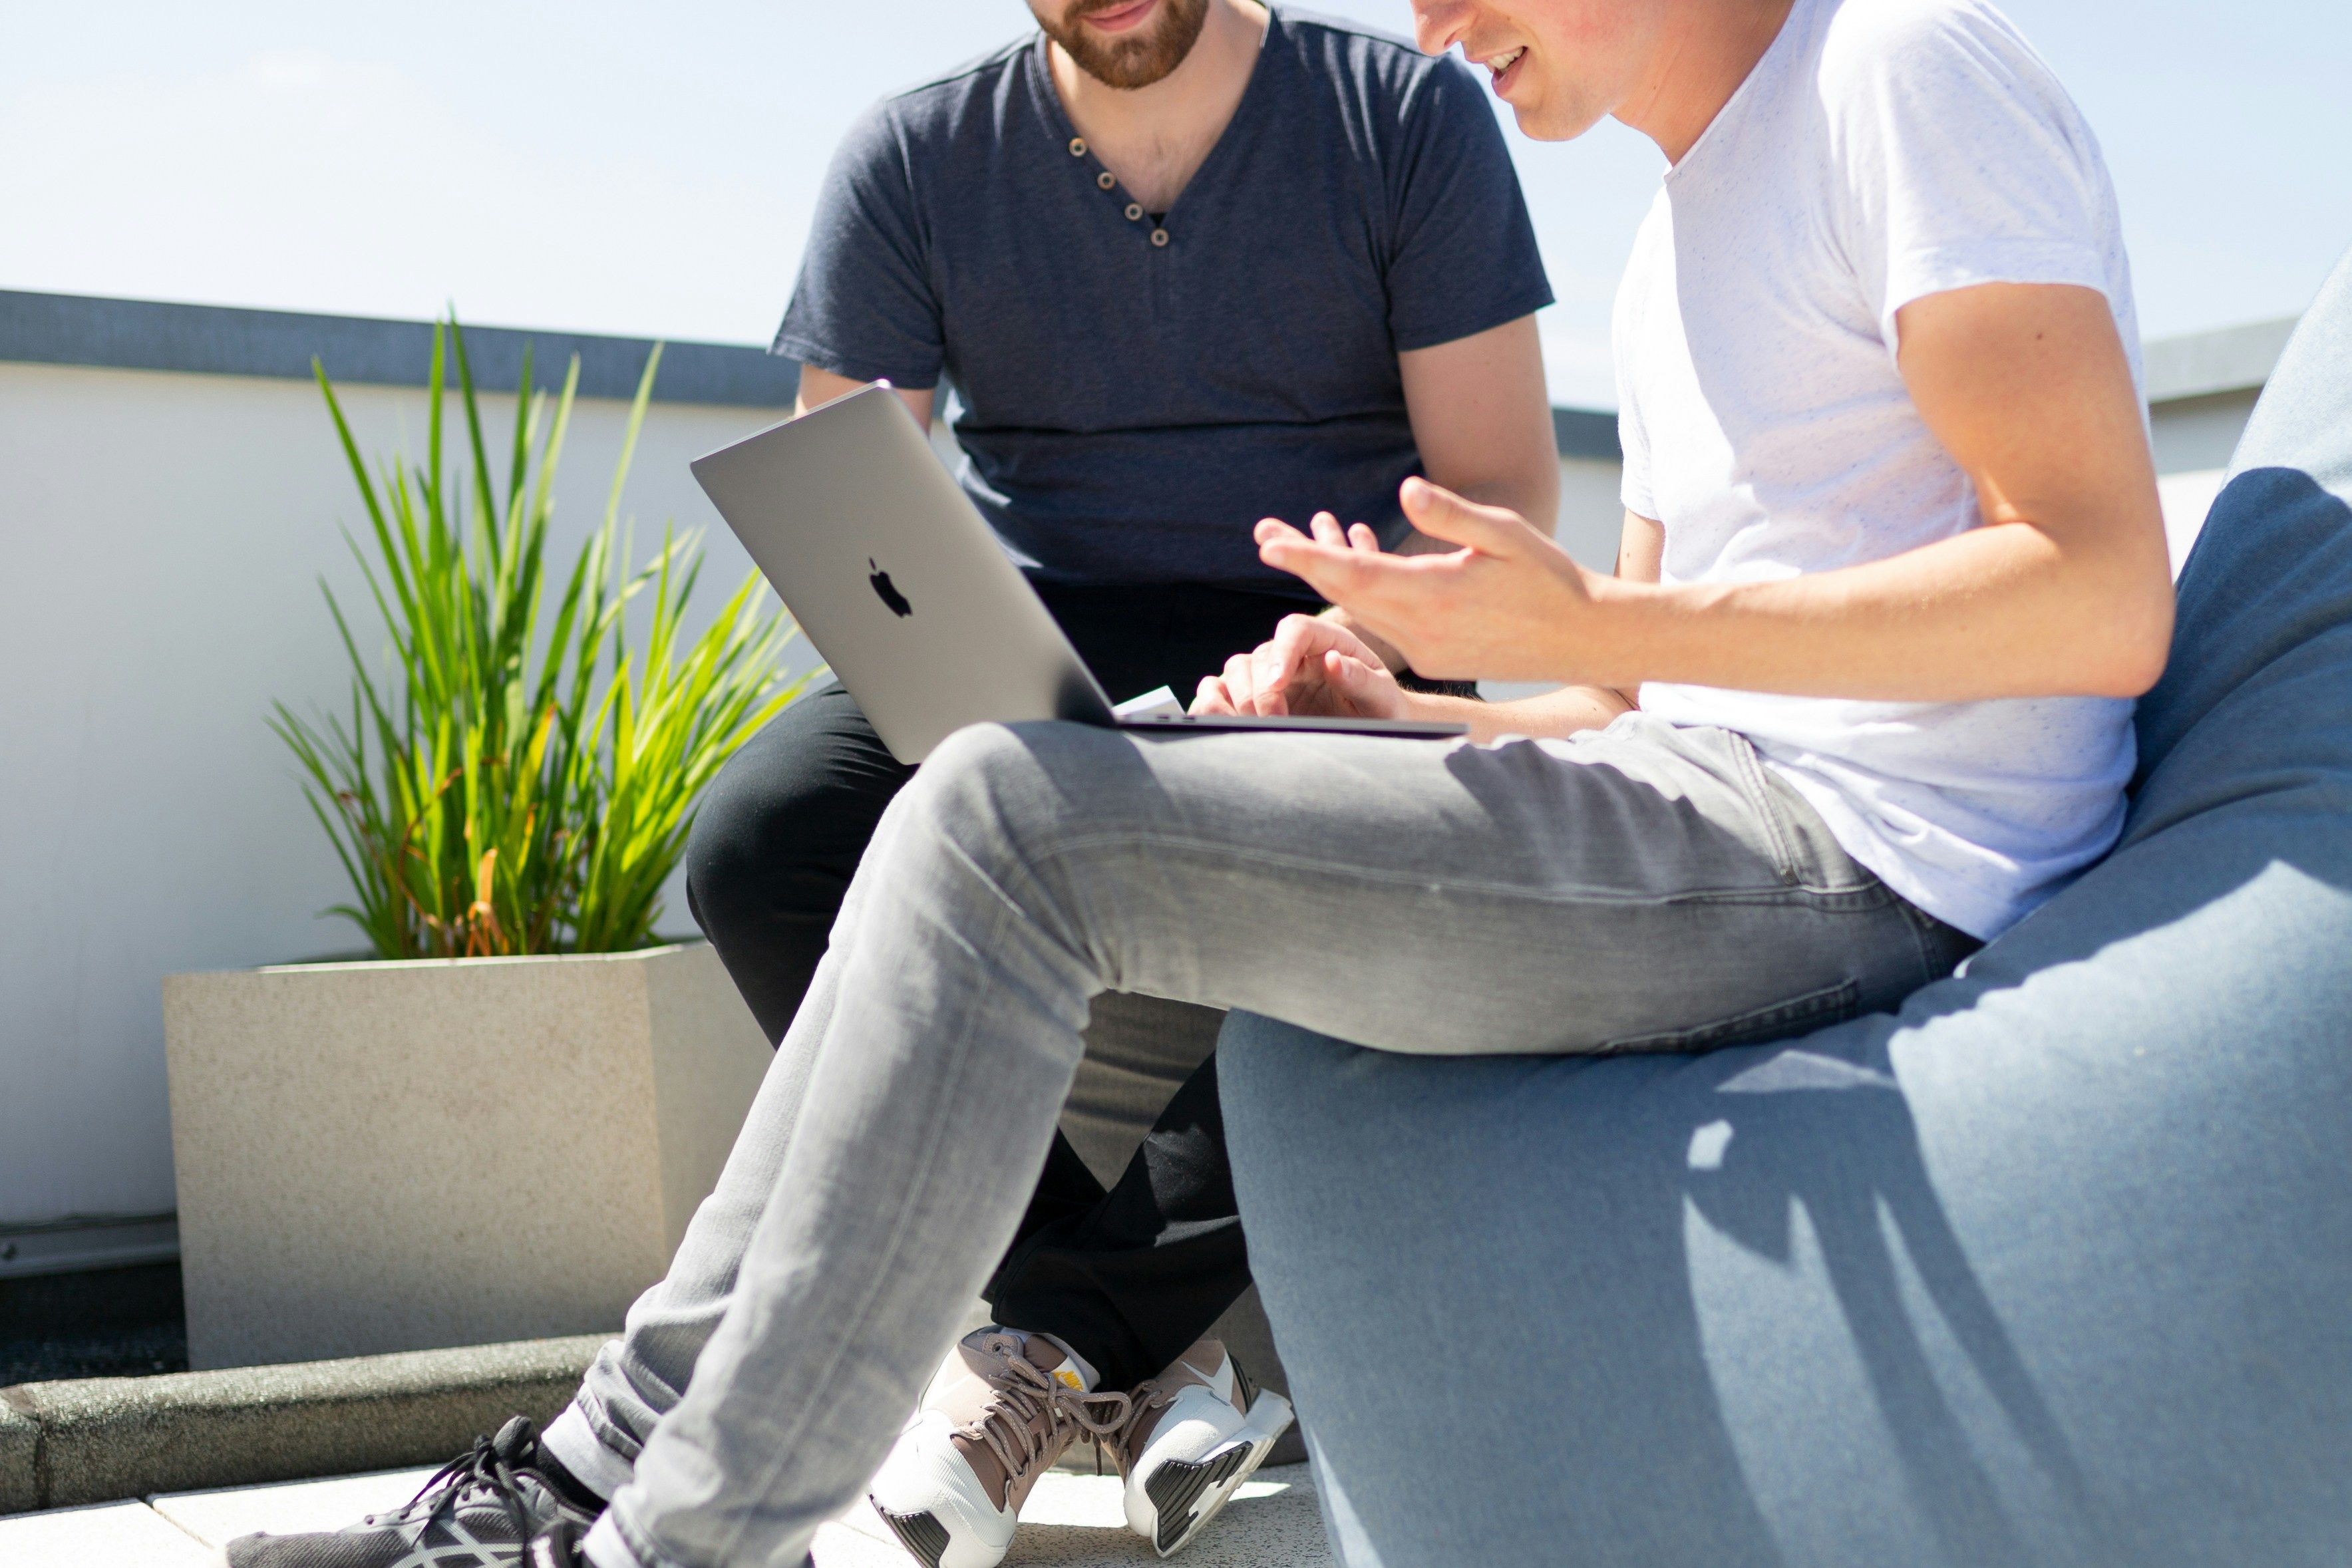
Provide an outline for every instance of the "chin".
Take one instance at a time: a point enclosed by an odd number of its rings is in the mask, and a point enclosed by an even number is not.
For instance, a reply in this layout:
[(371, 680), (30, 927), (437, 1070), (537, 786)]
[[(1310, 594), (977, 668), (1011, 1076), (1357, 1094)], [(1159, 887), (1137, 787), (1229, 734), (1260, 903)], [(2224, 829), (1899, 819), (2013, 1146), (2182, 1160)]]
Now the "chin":
[(1558, 95), (1531, 93), (1528, 103), (1510, 102), (1519, 131), (1531, 139), (1550, 141), (1565, 141), (1579, 138), (1593, 128), (1601, 116), (1580, 104), (1560, 102)]

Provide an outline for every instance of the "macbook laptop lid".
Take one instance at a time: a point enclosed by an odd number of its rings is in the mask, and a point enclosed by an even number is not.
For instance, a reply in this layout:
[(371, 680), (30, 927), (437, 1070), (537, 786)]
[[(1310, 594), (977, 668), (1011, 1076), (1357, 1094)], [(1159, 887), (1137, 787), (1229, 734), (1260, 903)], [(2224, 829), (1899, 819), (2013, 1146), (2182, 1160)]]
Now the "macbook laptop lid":
[(880, 382), (693, 461), (693, 475), (896, 758), (915, 765), (950, 733), (974, 723), (1052, 719), (1142, 728), (1326, 730), (1438, 737), (1465, 734), (1463, 725), (1310, 717), (1193, 716), (1165, 711), (1124, 720), (936, 454), (901, 398)]

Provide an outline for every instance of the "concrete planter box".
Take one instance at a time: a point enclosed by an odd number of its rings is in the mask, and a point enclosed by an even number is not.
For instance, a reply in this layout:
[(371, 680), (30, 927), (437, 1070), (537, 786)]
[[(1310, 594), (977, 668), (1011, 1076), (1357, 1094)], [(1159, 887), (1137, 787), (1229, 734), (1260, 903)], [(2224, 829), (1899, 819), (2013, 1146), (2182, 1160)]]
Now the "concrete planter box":
[(167, 977), (163, 1003), (191, 1366), (205, 1369), (542, 1338), (617, 1329), (631, 1301), (662, 1273), (696, 1207), (713, 1185), (772, 1055), (712, 950), (699, 944), (608, 956), (294, 966)]

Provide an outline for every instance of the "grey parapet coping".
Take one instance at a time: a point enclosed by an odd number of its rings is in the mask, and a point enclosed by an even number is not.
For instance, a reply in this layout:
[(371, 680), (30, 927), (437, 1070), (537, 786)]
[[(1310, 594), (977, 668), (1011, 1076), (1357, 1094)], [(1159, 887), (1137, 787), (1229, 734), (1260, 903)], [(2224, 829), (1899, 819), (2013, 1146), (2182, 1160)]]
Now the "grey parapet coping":
[[(18, 291), (0, 290), (0, 361), (309, 380), (314, 355), (338, 382), (422, 387), (426, 382), (432, 328), (427, 322)], [(537, 383), (559, 382), (571, 355), (581, 356), (583, 395), (620, 400), (633, 396), (653, 340), (468, 325), (464, 329), (477, 382), (488, 390), (510, 392), (518, 385), (523, 348), (532, 344)], [(787, 409), (795, 402), (798, 363), (752, 345), (672, 341), (667, 345), (654, 395), (658, 402)], [(1614, 414), (1556, 407), (1553, 423), (1561, 456), (1618, 459)]]
[(1551, 412), (1557, 450), (1563, 458), (1622, 462), (1617, 414), (1612, 413), (1557, 406)]
[(146, 1262), (169, 1261), (180, 1256), (176, 1214), (165, 1214), (74, 1218), (34, 1225), (0, 1226), (0, 1282), (36, 1276), (79, 1273)]
[[(422, 387), (428, 379), (433, 328), (429, 322), (0, 290), (0, 361), (65, 365), (309, 380), (314, 356), (334, 382)], [(509, 392), (518, 387), (525, 347), (532, 350), (535, 385), (560, 385), (571, 357), (580, 357), (582, 395), (618, 400), (633, 397), (653, 340), (465, 324), (467, 352), (478, 386)], [(798, 363), (749, 345), (674, 341), (666, 344), (654, 393), (656, 402), (788, 409), (798, 392)]]
[(181, 1491), (445, 1463), (516, 1414), (546, 1424), (570, 1402), (589, 1363), (610, 1336), (601, 1334), (484, 1346), (145, 1377), (58, 1381), (0, 1388), (0, 1514), (82, 1505)]
[(2266, 384), (2297, 324), (2297, 318), (2286, 318), (2220, 329), (2150, 340), (2143, 348), (2147, 398), (2153, 406), (2233, 393), (2255, 394)]

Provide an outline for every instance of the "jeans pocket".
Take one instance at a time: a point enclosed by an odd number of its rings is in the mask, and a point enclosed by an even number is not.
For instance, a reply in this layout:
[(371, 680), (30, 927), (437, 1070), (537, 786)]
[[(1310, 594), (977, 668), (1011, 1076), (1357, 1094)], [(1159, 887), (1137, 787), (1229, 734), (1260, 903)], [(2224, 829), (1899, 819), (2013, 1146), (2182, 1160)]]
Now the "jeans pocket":
[(1665, 1053), (1695, 1053), (1767, 1041), (1846, 1021), (1860, 1012), (1861, 986), (1852, 978), (1789, 999), (1691, 1028), (1611, 1040), (1601, 1047), (1597, 1054)]

